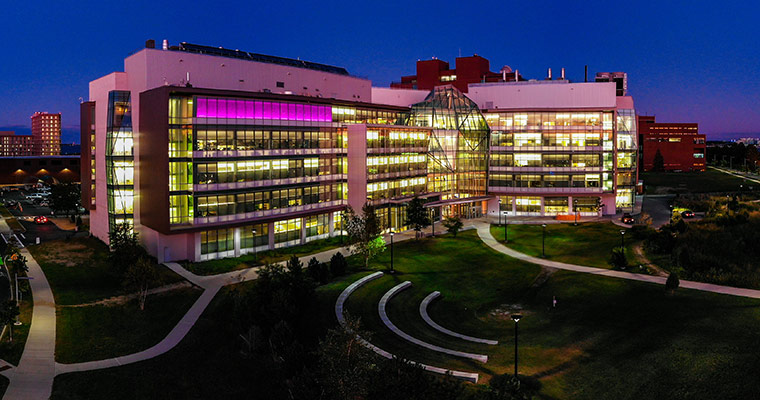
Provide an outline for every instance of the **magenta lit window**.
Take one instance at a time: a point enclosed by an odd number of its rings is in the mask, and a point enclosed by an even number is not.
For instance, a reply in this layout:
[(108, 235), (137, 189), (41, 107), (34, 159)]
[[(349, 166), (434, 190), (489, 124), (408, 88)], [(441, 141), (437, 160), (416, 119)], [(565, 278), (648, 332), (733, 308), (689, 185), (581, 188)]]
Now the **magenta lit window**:
[(282, 120), (332, 122), (332, 111), (330, 106), (326, 106), (280, 102), (268, 102), (248, 100), (222, 99), (197, 97), (196, 117), (203, 118), (252, 119), (265, 119)]

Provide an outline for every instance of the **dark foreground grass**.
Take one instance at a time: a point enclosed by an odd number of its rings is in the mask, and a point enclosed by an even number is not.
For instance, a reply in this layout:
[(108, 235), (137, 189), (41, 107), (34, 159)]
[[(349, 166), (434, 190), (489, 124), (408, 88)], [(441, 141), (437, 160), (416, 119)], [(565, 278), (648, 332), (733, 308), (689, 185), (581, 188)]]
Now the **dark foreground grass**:
[(135, 299), (124, 304), (108, 305), (96, 305), (80, 307), (58, 307), (56, 314), (56, 361), (62, 363), (75, 363), (110, 358), (129, 354), (144, 350), (156, 344), (168, 334), (200, 295), (202, 290), (193, 287), (178, 289), (149, 296), (144, 310), (140, 310)]
[[(514, 323), (508, 317), (510, 310), (522, 309), (524, 316), (520, 323), (520, 373), (541, 379), (540, 399), (679, 399), (754, 398), (760, 387), (755, 372), (760, 366), (760, 344), (755, 335), (760, 326), (760, 301), (679, 289), (674, 295), (667, 295), (662, 286), (562, 271), (555, 272), (543, 283), (532, 287), (540, 269), (494, 252), (478, 241), (475, 232), (464, 232), (457, 238), (445, 237), (397, 243), (394, 251), (397, 274), (385, 276), (356, 291), (346, 304), (349, 312), (362, 318), (364, 328), (372, 332), (372, 342), (404, 357), (435, 365), (479, 372), (485, 383), (492, 374), (512, 371)], [(267, 383), (259, 380), (254, 360), (241, 360), (228, 309), (220, 307), (227, 290), (223, 290), (178, 347), (153, 360), (106, 370), (56, 376), (53, 398), (102, 398), (121, 399), (144, 398), (270, 398)], [(377, 301), (387, 289), (408, 278), (414, 285), (389, 303), (389, 316), (402, 330), (438, 345), (489, 354), (489, 363), (481, 364), (434, 353), (403, 342), (378, 322)], [(315, 318), (313, 334), (319, 337), (327, 326), (335, 325), (333, 310), (336, 297), (347, 285), (370, 271), (351, 275), (319, 288), (314, 310), (306, 315)], [(419, 316), (419, 300), (435, 289), (443, 292), (443, 298), (431, 304), (431, 318), (454, 331), (500, 340), (499, 346), (471, 344), (430, 332)], [(385, 269), (390, 253), (386, 252), (372, 266)], [(558, 309), (550, 310), (552, 295), (558, 298)]]
[[(553, 224), (547, 224), (546, 229), (545, 249), (546, 259), (568, 263), (601, 268), (611, 268), (608, 263), (612, 250), (621, 246), (621, 230), (627, 230), (609, 222), (597, 222), (593, 223), (581, 223), (576, 226), (571, 223)], [(536, 257), (542, 257), (542, 225), (511, 224), (508, 228), (508, 241), (507, 246), (517, 251)], [(630, 265), (638, 265), (639, 261), (635, 256), (633, 249), (634, 241), (629, 231), (625, 237), (626, 253)], [(491, 225), (491, 232), (495, 239), (503, 243), (504, 237), (504, 226)]]
[[(229, 399), (272, 399), (272, 382), (267, 381), (272, 374), (263, 374), (257, 360), (245, 359), (240, 356), (241, 342), (229, 309), (225, 307), (234, 287), (227, 287), (222, 289), (183, 340), (177, 347), (154, 359), (110, 369), (61, 375), (55, 378), (52, 396), (53, 399)], [(313, 304), (314, 337), (323, 335), (325, 325), (333, 323), (329, 314), (322, 314), (317, 304)], [(254, 285), (256, 282), (246, 282), (238, 285)]]
[(0, 215), (3, 217), (10, 228), (15, 231), (25, 231), (25, 229), (20, 223), (4, 206), (0, 206)]
[(33, 304), (33, 299), (28, 280), (19, 280), (19, 288), (22, 293), (22, 299), (19, 305), (19, 320), (23, 324), (19, 326), (13, 326), (13, 342), (8, 342), (9, 334), (7, 330), (0, 343), (0, 358), (14, 365), (18, 365), (26, 343), (32, 318)]
[[(102, 242), (93, 238), (77, 238), (68, 240), (49, 241), (42, 244), (28, 247), (34, 258), (41, 266), (52, 289), (57, 305), (70, 305), (87, 303), (124, 294), (125, 290), (122, 285), (123, 278), (110, 264), (108, 260), (108, 247)], [(160, 280), (155, 286), (181, 281), (184, 279), (162, 265), (156, 265)]]
[(184, 268), (197, 275), (213, 275), (251, 267), (257, 265), (265, 265), (269, 263), (274, 263), (287, 260), (294, 255), (301, 257), (343, 246), (346, 244), (346, 238), (332, 237), (324, 239), (312, 241), (303, 245), (259, 252), (256, 254), (247, 254), (239, 257), (218, 259), (192, 263), (193, 262), (186, 262), (182, 264)]
[(739, 185), (746, 183), (744, 179), (713, 169), (708, 169), (703, 172), (645, 172), (641, 173), (640, 177), (644, 182), (647, 194), (688, 193), (729, 192), (740, 191)]

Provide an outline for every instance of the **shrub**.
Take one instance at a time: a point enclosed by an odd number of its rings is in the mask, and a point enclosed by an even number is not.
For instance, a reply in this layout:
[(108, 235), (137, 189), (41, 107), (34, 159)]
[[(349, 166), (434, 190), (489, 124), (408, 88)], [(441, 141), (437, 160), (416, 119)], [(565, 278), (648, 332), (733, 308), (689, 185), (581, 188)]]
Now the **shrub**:
[(628, 265), (628, 261), (624, 249), (620, 248), (613, 249), (608, 262), (614, 269), (619, 269), (624, 270)]
[(666, 281), (665, 287), (666, 291), (674, 292), (679, 286), (680, 285), (680, 281), (676, 273), (675, 272), (671, 272), (668, 277)]
[(298, 256), (294, 255), (288, 260), (287, 264), (287, 268), (289, 272), (293, 275), (299, 275), (302, 273), (303, 269), (303, 263), (300, 261)]
[(330, 262), (330, 272), (334, 277), (345, 275), (348, 265), (348, 264), (344, 256), (339, 252), (338, 252), (332, 256)]
[(635, 240), (645, 240), (657, 232), (652, 228), (646, 225), (634, 225), (630, 230), (631, 234)]
[(461, 219), (457, 216), (452, 216), (450, 217), (446, 217), (443, 224), (447, 229), (449, 233), (452, 233), (455, 238), (458, 232), (463, 226)]
[(308, 275), (312, 280), (321, 284), (324, 284), (328, 282), (330, 277), (329, 267), (325, 263), (321, 263), (314, 257), (312, 257), (308, 263), (307, 272)]

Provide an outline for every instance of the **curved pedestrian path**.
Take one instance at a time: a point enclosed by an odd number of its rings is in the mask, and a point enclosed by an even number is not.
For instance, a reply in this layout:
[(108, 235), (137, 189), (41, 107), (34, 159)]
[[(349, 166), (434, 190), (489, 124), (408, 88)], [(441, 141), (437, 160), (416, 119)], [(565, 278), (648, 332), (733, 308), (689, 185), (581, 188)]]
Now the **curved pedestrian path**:
[[(344, 305), (349, 296), (358, 288), (373, 280), (380, 278), (384, 274), (381, 272), (375, 272), (356, 281), (344, 289), (336, 301), (335, 308), (336, 317), (340, 325), (345, 327), (346, 323), (344, 315)], [(428, 365), (409, 360), (413, 365), (418, 365), (427, 371), (445, 375), (451, 375), (458, 378), (476, 383), (478, 382), (479, 375), (475, 373), (452, 370)], [(357, 336), (363, 345), (367, 347), (384, 358), (391, 359), (394, 355), (370, 343), (366, 340)]]
[[(490, 224), (484, 221), (480, 221), (475, 224), (480, 239), (487, 245), (493, 249), (514, 258), (534, 264), (547, 267), (616, 278), (639, 281), (664, 285), (667, 279), (666, 277), (641, 274), (583, 266), (553, 261), (527, 255), (514, 250), (505, 246), (496, 240), (492, 235), (490, 231)], [(748, 289), (691, 281), (681, 280), (679, 287), (721, 294), (760, 299), (760, 290)]]
[(427, 309), (430, 303), (441, 295), (440, 291), (435, 291), (426, 296), (420, 304), (419, 311), (422, 318), (429, 326), (438, 331), (447, 335), (455, 337), (467, 341), (491, 345), (497, 345), (498, 341), (474, 337), (458, 333), (445, 328), (433, 321), (428, 312)]
[(403, 331), (393, 324), (388, 317), (386, 311), (387, 304), (390, 299), (401, 291), (413, 285), (410, 281), (405, 281), (386, 292), (383, 296), (378, 304), (378, 311), (381, 319), (386, 326), (397, 335), (409, 342), (417, 345), (426, 349), (454, 356), (471, 359), (485, 363), (488, 361), (488, 357), (485, 355), (463, 352), (434, 345), (416, 338)]

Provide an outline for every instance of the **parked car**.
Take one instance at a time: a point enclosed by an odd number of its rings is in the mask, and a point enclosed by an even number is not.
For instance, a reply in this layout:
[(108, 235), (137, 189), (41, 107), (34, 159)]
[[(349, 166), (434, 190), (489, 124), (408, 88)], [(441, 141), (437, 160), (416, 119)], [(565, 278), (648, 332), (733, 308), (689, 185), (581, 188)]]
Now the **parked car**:
[(40, 207), (49, 207), (49, 202), (46, 200), (42, 200), (39, 204)]
[(48, 222), (48, 218), (44, 216), (38, 216), (34, 218), (34, 222), (37, 224), (45, 224)]
[(635, 220), (633, 216), (632, 216), (628, 213), (624, 213), (620, 221), (626, 224), (630, 224), (634, 223)]
[(681, 216), (686, 219), (687, 218), (692, 218), (695, 216), (694, 212), (690, 210), (686, 210), (681, 213)]
[(16, 200), (6, 200), (4, 205), (9, 208), (17, 207), (18, 203)]

